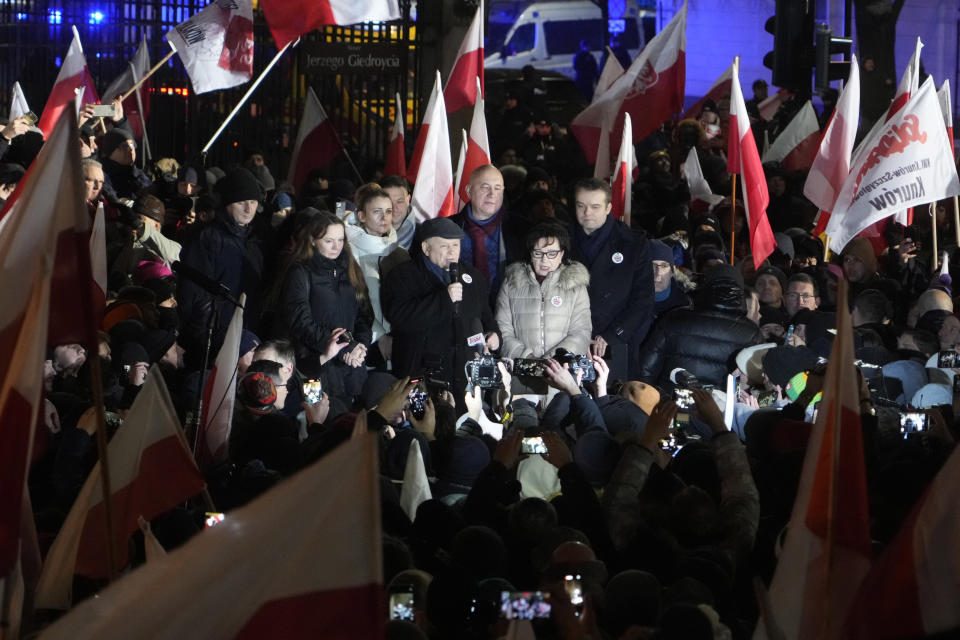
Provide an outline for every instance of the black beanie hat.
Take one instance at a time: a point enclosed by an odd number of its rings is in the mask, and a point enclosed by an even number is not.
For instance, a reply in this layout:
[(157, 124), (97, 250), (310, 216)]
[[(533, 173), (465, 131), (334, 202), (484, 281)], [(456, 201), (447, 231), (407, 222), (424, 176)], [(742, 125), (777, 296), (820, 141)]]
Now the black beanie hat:
[(133, 136), (127, 131), (121, 128), (114, 128), (103, 135), (98, 145), (102, 157), (108, 158), (117, 147), (129, 140), (133, 140)]
[(215, 188), (220, 197), (223, 206), (238, 202), (250, 200), (260, 201), (262, 194), (259, 184), (253, 174), (245, 168), (237, 168), (226, 175), (216, 183)]
[(785, 389), (791, 378), (802, 371), (809, 371), (817, 365), (817, 356), (812, 350), (806, 347), (780, 346), (766, 352), (762, 359), (763, 369), (770, 381)]

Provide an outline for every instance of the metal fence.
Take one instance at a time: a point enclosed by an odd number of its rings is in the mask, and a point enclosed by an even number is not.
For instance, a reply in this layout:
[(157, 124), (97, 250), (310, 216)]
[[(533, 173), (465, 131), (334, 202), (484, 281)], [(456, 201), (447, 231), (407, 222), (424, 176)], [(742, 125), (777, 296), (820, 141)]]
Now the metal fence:
[[(419, 61), (416, 30), (409, 18), (409, 1), (400, 3), (406, 19), (390, 23), (327, 28), (304, 36), (300, 46), (285, 54), (208, 153), (208, 165), (231, 166), (256, 151), (264, 155), (275, 176), (285, 176), (307, 89), (312, 86), (359, 169), (367, 177), (382, 163), (395, 111), (395, 94), (402, 95), (408, 127), (417, 120), (421, 100), (415, 79)], [(90, 71), (100, 91), (125, 69), (142, 38), (148, 43), (151, 60), (156, 62), (170, 51), (163, 34), (207, 5), (205, 0), (76, 1), (72, 0), (8, 0), (0, 4), (0, 94), (8, 96), (14, 82), (19, 81), (32, 110), (40, 114), (71, 39), (73, 24), (78, 28)], [(181, 161), (193, 159), (250, 85), (199, 95), (193, 94), (190, 82), (176, 55), (150, 79), (150, 112), (147, 128), (153, 158), (172, 157)], [(402, 52), (399, 68), (386, 73), (346, 73), (308, 76), (302, 72), (301, 51), (307, 42), (392, 46)], [(255, 0), (255, 43), (254, 78), (278, 51)], [(8, 98), (0, 105), (0, 116), (6, 115), (10, 103)]]

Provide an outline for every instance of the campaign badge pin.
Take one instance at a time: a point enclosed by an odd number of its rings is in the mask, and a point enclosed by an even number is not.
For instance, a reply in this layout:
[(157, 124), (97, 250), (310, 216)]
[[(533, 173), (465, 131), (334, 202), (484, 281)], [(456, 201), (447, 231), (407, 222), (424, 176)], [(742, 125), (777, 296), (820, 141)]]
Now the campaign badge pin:
[(558, 295), (554, 296), (553, 296), (551, 300), (551, 304), (555, 307), (560, 307), (562, 304), (562, 297)]
[(484, 338), (483, 333), (477, 333), (467, 338), (467, 343), (469, 347), (476, 347), (482, 345), (484, 342)]
[(620, 252), (615, 252), (612, 256), (612, 262), (615, 264), (620, 264), (623, 262), (624, 258), (623, 254)]
[(467, 284), (471, 284), (473, 279), (471, 275), (466, 273), (462, 273), (461, 276), (462, 281)]

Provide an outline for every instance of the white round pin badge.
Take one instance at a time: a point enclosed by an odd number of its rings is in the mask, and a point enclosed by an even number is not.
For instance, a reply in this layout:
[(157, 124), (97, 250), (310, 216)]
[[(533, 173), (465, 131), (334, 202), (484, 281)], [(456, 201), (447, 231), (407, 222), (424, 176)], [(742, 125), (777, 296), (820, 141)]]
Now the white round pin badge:
[(561, 296), (557, 295), (551, 298), (551, 304), (555, 307), (559, 307), (561, 306), (563, 301)]
[(472, 282), (472, 276), (464, 272), (461, 276), (462, 281), (467, 284), (471, 284)]
[(624, 258), (623, 254), (621, 252), (617, 252), (612, 255), (612, 262), (615, 264), (619, 264), (623, 262)]

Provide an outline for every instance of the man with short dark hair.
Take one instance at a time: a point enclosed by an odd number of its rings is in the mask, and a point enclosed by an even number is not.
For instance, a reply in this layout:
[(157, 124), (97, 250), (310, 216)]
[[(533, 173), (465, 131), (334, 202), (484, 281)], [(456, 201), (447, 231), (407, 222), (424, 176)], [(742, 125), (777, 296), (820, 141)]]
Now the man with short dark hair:
[(577, 222), (573, 229), (571, 257), (586, 265), (591, 275), (589, 289), (593, 329), (592, 354), (613, 357), (613, 377), (633, 378), (638, 371), (639, 348), (648, 332), (654, 316), (654, 285), (649, 243), (643, 231), (633, 230), (611, 216), (612, 192), (608, 183), (595, 178), (580, 180), (575, 187), (575, 205)]
[(413, 241), (415, 229), (415, 222), (414, 217), (410, 215), (411, 187), (409, 181), (403, 176), (392, 175), (384, 177), (380, 182), (382, 189), (389, 194), (393, 207), (393, 228), (397, 231), (397, 244), (408, 251)]
[(793, 317), (801, 308), (815, 310), (819, 307), (820, 301), (818, 287), (812, 277), (804, 273), (797, 273), (789, 278), (783, 298), (784, 309), (789, 317)]

